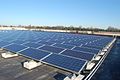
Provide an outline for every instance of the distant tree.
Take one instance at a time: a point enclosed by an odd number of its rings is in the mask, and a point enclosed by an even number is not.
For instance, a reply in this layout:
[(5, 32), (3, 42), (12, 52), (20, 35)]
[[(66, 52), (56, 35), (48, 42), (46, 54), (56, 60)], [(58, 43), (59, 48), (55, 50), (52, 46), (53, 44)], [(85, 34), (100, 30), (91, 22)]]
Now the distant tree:
[(83, 29), (82, 28), (81, 24), (79, 27), (79, 30)]
[(120, 29), (110, 26), (108, 26), (107, 31), (114, 32), (119, 32), (120, 30)]
[(11, 24), (10, 27), (13, 27)]

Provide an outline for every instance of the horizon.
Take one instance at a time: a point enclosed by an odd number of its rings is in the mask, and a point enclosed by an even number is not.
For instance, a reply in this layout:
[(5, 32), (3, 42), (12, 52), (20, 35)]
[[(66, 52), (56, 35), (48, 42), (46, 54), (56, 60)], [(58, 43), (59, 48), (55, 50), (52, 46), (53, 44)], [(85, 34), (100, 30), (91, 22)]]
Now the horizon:
[(120, 28), (120, 22), (119, 24), (120, 18), (120, 4), (119, 6), (120, 1), (118, 0), (99, 0), (101, 1), (95, 0), (90, 0), (92, 1), (84, 0), (46, 0), (42, 1), (36, 0), (22, 0), (18, 1), (14, 0), (7, 1), (9, 0), (3, 0), (5, 1), (0, 1), (2, 3), (0, 6), (1, 13), (0, 18), (0, 24), (3, 25), (32, 25), (36, 26), (40, 25), (45, 26), (70, 26), (70, 25), (78, 27), (78, 26), (89, 27), (106, 29), (109, 25), (110, 26), (117, 28)]

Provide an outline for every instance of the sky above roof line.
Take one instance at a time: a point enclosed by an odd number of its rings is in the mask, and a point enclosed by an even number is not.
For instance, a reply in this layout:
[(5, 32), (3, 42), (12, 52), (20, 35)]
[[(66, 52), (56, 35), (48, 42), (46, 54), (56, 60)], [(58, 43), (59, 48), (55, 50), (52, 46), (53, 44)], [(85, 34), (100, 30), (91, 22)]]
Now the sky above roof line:
[(113, 26), (117, 28), (120, 28), (120, 0), (0, 0), (0, 24), (3, 25), (30, 25), (28, 24), (35, 25), (44, 25), (53, 26), (57, 25), (70, 26), (70, 25), (77, 26), (81, 25), (84, 27), (89, 27), (91, 26), (101, 28), (106, 28), (109, 26)]

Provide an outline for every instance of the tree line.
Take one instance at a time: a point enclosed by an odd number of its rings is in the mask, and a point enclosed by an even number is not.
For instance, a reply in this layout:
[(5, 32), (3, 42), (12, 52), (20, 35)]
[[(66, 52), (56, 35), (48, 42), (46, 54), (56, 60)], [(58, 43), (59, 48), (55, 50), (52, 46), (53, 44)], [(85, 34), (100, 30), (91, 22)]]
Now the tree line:
[(30, 29), (47, 29), (60, 30), (70, 30), (83, 31), (93, 31), (97, 32), (101, 31), (114, 32), (120, 32), (120, 29), (110, 26), (109, 25), (107, 29), (96, 28), (90, 27), (86, 27), (86, 28), (81, 26), (77, 27), (71, 26), (67, 27), (63, 26), (28, 26), (25, 28)]
[(86, 28), (81, 26), (77, 27), (73, 26), (65, 27), (67, 26), (31, 26), (33, 25), (24, 26), (20, 25), (16, 26), (9, 25), (11, 26), (1, 25), (0, 26), (1, 27), (24, 27), (28, 29), (47, 29), (60, 30), (70, 30), (83, 31), (92, 31), (97, 32), (102, 31), (115, 32), (120, 32), (120, 29), (110, 26), (109, 25), (107, 29), (96, 28), (90, 27), (86, 27)]

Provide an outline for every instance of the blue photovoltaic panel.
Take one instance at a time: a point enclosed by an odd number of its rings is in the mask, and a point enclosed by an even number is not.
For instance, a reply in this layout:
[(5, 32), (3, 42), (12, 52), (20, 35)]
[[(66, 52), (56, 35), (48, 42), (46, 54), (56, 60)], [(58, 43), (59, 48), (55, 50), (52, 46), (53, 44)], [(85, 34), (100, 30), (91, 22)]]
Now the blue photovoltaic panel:
[(50, 38), (45, 38), (46, 36), (42, 38), (38, 38), (42, 41), (37, 42), (40, 43), (44, 43)]
[(3, 40), (3, 41), (8, 42), (10, 42), (14, 40), (13, 38), (6, 38), (4, 39)]
[(37, 43), (48, 45), (51, 45), (55, 43), (51, 42), (40, 41), (40, 42)]
[(82, 45), (82, 47), (90, 48), (99, 49), (99, 50), (103, 49), (103, 47), (94, 45), (90, 44), (92, 45), (86, 44), (88, 45)]
[(94, 56), (94, 54), (85, 53), (76, 51), (70, 50), (65, 50), (65, 51), (61, 53), (61, 54), (74, 57), (83, 59), (87, 60), (91, 60)]
[[(105, 46), (108, 42), (106, 43), (100, 41), (99, 43), (97, 42), (95, 42), (87, 44), (88, 45), (95, 46), (95, 47), (99, 46), (97, 47), (101, 47), (101, 48)], [(100, 42), (101, 42), (101, 43), (100, 44)], [(97, 45), (98, 46), (96, 46), (96, 45)]]
[(27, 40), (25, 41), (34, 42), (39, 41), (37, 40), (33, 40), (35, 39), (31, 40)]
[(64, 50), (64, 49), (51, 46), (45, 46), (38, 48), (44, 50), (55, 53), (59, 53)]
[(76, 47), (72, 50), (81, 51), (88, 52), (91, 53), (96, 54), (100, 51), (97, 49), (88, 48), (80, 47)]
[(81, 44), (82, 43), (74, 42), (64, 42), (64, 44), (72, 45), (76, 46), (80, 46)]
[(10, 42), (12, 43), (21, 44), (25, 43), (25, 41), (17, 40)]
[(19, 53), (27, 57), (37, 60), (39, 60), (46, 56), (50, 54), (50, 53), (36, 49), (30, 48), (29, 48), (25, 50), (20, 52)]
[(11, 45), (4, 47), (6, 49), (10, 51), (17, 52), (26, 48), (28, 48), (22, 45), (15, 44), (11, 44)]
[(51, 54), (50, 56), (42, 60), (44, 62), (57, 67), (71, 71), (78, 73), (84, 65), (86, 62), (87, 61), (82, 60), (69, 57), (61, 55), (55, 54)]
[(60, 44), (54, 44), (56, 45), (52, 45), (54, 46), (63, 48), (70, 49), (74, 47), (75, 46), (70, 45)]
[(51, 40), (47, 42), (59, 43), (62, 43), (64, 41), (58, 40)]
[(43, 45), (44, 44), (41, 44), (29, 42), (30, 43), (23, 44), (26, 46), (34, 48), (37, 48)]
[(0, 47), (7, 46), (5, 45), (11, 44), (9, 42), (1, 41), (0, 42)]

